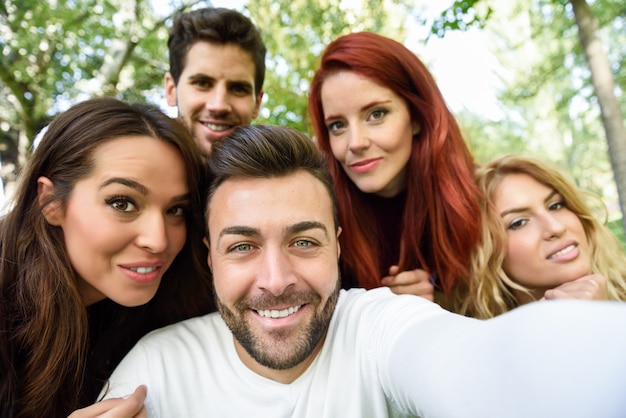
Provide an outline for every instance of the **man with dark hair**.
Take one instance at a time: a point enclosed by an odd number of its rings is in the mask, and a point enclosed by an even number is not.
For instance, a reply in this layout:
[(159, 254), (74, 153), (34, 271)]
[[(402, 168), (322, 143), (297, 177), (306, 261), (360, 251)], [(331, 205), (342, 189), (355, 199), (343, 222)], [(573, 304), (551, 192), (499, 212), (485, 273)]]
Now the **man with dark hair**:
[(249, 18), (234, 10), (223, 8), (204, 8), (181, 14), (175, 18), (168, 39), (170, 70), (165, 76), (165, 92), (168, 105), (177, 106), (179, 119), (187, 126), (204, 154), (209, 155), (213, 143), (229, 135), (238, 125), (247, 125), (258, 116), (263, 95), (266, 49), (258, 29)]
[(314, 144), (306, 136), (289, 128), (252, 125), (238, 128), (230, 137), (217, 143), (208, 159), (212, 174), (207, 211), (209, 260), (219, 312), (188, 320), (154, 332), (139, 342), (112, 374), (107, 397), (125, 396), (141, 384), (147, 385), (146, 411), (149, 417), (447, 417), (619, 417), (626, 409), (626, 359), (626, 340), (618, 332), (626, 326), (626, 303), (559, 301), (533, 303), (493, 319), (482, 321), (453, 314), (418, 296), (392, 294), (389, 288), (340, 290), (338, 262), (340, 252), (335, 200), (331, 177)]

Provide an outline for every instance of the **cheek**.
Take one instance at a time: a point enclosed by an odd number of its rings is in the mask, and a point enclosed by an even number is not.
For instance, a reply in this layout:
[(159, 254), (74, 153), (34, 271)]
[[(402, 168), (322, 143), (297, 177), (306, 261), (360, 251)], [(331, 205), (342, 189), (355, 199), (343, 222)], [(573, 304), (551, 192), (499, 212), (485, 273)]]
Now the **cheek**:
[(172, 250), (177, 254), (181, 251), (184, 246), (186, 242), (187, 236), (187, 227), (184, 222), (180, 225), (178, 225), (172, 229), (172, 231), (170, 234), (170, 238)]
[(523, 247), (517, 239), (509, 237), (507, 241), (506, 248), (506, 253), (502, 265), (504, 271), (510, 276), (515, 275), (514, 273), (515, 269), (518, 264), (520, 259), (524, 260), (525, 256), (525, 252)]
[(345, 146), (343, 145), (343, 141), (342, 141), (338, 139), (330, 139), (330, 145), (331, 151), (334, 157), (341, 163), (343, 162), (345, 154)]
[(108, 248), (114, 246), (114, 243), (121, 239), (113, 232), (112, 226), (101, 222), (93, 223), (93, 213), (89, 216), (83, 216), (83, 214), (91, 212), (69, 205), (62, 226), (64, 238), (68, 254), (74, 265), (76, 261), (80, 262), (85, 256), (85, 254), (106, 252)]
[[(309, 283), (317, 292), (326, 297), (333, 293), (337, 285), (337, 281), (339, 280), (339, 268), (336, 259), (331, 255), (325, 263), (323, 264), (319, 261), (308, 267), (304, 270), (309, 278), (310, 278)], [(321, 268), (318, 266), (326, 266), (328, 267)]]
[(95, 286), (99, 277), (109, 271), (112, 258), (124, 248), (127, 241), (123, 230), (114, 228), (110, 225), (97, 225), (92, 222), (88, 225), (75, 222), (71, 223), (66, 223), (64, 227), (64, 238), (68, 256), (72, 265), (79, 275), (87, 282)]
[(412, 149), (413, 137), (411, 131), (407, 129), (402, 136), (400, 135), (397, 137), (401, 138), (396, 145), (393, 150), (395, 154), (397, 159), (404, 165), (408, 164), (411, 155)]
[(247, 271), (243, 270), (240, 266), (232, 265), (216, 259), (214, 254), (212, 261), (213, 268), (212, 270), (214, 290), (219, 300), (226, 305), (231, 305), (242, 298), (246, 296), (250, 284), (254, 282), (254, 277), (249, 275)]

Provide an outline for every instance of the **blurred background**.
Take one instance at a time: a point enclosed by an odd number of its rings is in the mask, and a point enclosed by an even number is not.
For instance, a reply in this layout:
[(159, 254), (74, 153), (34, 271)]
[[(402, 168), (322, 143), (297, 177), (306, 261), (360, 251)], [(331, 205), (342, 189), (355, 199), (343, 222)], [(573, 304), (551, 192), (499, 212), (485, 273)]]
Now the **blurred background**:
[(451, 110), (455, 113), (478, 163), (482, 163), (501, 153), (521, 153), (551, 160), (568, 172), (580, 186), (601, 196), (608, 209), (610, 225), (622, 239), (624, 218), (620, 207), (626, 207), (626, 134), (623, 127), (626, 110), (626, 3), (622, 0), (522, 0), (514, 2), (487, 0), (245, 0), (217, 1), (161, 0), (5, 0), (0, 6), (0, 180), (0, 202), (9, 195), (17, 174), (31, 153), (38, 134), (54, 115), (89, 97), (107, 95), (133, 102), (151, 102), (175, 117), (177, 111), (164, 103), (163, 76), (168, 69), (167, 34), (173, 14), (209, 5), (235, 8), (251, 18), (260, 28), (269, 51), (262, 113), (256, 122), (291, 126), (310, 134), (305, 106), (308, 86), (321, 51), (335, 37), (353, 31), (372, 31), (398, 40), (414, 51), (433, 73)]

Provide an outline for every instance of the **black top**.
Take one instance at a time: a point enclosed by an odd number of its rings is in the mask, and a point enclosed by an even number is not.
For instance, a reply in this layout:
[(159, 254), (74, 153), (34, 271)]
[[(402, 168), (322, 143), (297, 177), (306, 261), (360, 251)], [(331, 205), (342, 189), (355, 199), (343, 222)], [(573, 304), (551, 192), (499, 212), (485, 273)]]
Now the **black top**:
[[(393, 265), (397, 265), (399, 261), (400, 247), (400, 243), (402, 231), (404, 210), (406, 203), (406, 193), (405, 191), (393, 197), (387, 198), (370, 193), (364, 195), (364, 200), (374, 215), (376, 231), (377, 246), (380, 257), (379, 279), (381, 279), (389, 274), (389, 268)], [(351, 273), (346, 268), (342, 263), (342, 287), (346, 289), (353, 287), (360, 287)]]

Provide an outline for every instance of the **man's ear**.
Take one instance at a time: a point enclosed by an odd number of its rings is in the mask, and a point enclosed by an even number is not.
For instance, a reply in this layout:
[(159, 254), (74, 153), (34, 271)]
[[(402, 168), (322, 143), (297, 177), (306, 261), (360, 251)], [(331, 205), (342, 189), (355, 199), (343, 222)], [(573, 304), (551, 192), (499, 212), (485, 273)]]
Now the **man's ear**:
[(252, 118), (255, 119), (259, 116), (260, 110), (262, 104), (262, 100), (264, 95), (264, 91), (262, 90), (257, 97), (256, 102), (255, 108), (252, 115)]
[(177, 93), (176, 84), (173, 77), (170, 72), (167, 72), (164, 77), (164, 84), (165, 96), (167, 104), (174, 107), (177, 106)]
[(63, 219), (63, 212), (60, 201), (54, 199), (55, 195), (55, 187), (51, 180), (43, 176), (38, 178), (37, 184), (38, 188), (38, 202), (41, 208), (41, 213), (49, 224), (55, 226), (61, 226)]
[(339, 237), (342, 231), (342, 229), (339, 225), (337, 228), (337, 248), (338, 253), (337, 255), (339, 259), (341, 252), (341, 250), (339, 241)]
[(210, 248), (208, 240), (205, 236), (203, 239), (203, 242), (209, 251), (207, 255), (207, 263), (210, 270), (212, 270), (212, 263), (210, 253)]

